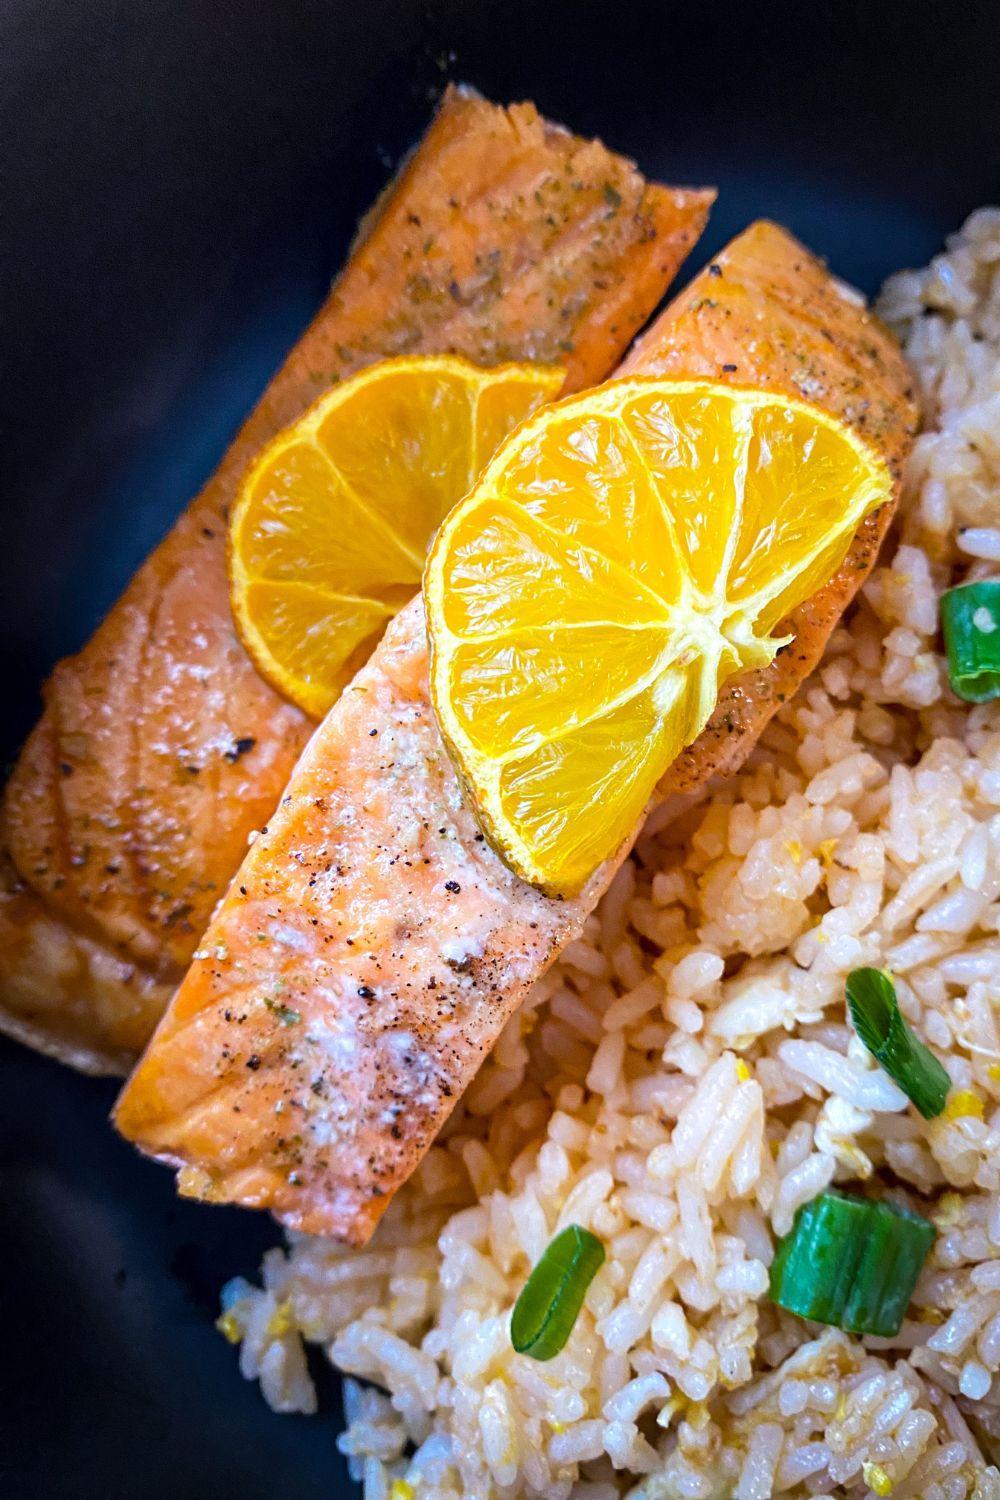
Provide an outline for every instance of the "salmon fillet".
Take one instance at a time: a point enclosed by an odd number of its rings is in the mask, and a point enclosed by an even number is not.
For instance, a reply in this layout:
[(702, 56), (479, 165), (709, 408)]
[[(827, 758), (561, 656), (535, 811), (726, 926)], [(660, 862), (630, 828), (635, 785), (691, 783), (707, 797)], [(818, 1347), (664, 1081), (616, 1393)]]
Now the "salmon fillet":
[(9, 779), (0, 821), (0, 1028), (81, 1067), (124, 1071), (144, 1045), (246, 850), (248, 834), (270, 815), (314, 726), (262, 680), (233, 631), (225, 567), (226, 510), (248, 461), (326, 387), (374, 360), (403, 353), (457, 352), (485, 365), (530, 358), (564, 365), (568, 391), (604, 379), (658, 302), (702, 229), (714, 194), (647, 185), (632, 163), (543, 120), (529, 103), (501, 109), (467, 92), (450, 90), (419, 148), (366, 222), (359, 244), (327, 301), (235, 440), (216, 475), (148, 560), (83, 652), (57, 667), (45, 689), (45, 710)]
[[(486, 845), (442, 743), (429, 700), (423, 602), (408, 605), (311, 741), (272, 819), (251, 848), (170, 1008), (117, 1106), (116, 1124), (144, 1150), (180, 1168), (179, 1190), (205, 1199), (268, 1208), (287, 1226), (362, 1243), (436, 1134), (527, 990), (580, 929), (627, 851), (605, 864), (575, 899), (551, 900), (518, 879)], [(711, 376), (803, 394), (856, 425), (886, 457), (897, 480), (915, 423), (907, 369), (889, 337), (820, 264), (779, 227), (762, 222), (747, 231), (659, 318), (625, 369)], [(864, 523), (838, 576), (788, 622), (797, 639), (766, 672), (745, 676), (725, 698), (737, 718), (732, 729), (718, 716), (666, 777), (666, 785), (692, 788), (745, 754), (784, 694), (793, 691), (812, 665), (830, 628), (869, 570), (888, 515)]]

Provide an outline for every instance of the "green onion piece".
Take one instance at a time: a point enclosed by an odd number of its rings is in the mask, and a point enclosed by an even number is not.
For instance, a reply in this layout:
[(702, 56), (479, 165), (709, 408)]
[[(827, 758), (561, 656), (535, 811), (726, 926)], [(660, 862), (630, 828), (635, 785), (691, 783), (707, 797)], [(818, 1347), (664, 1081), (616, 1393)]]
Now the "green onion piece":
[(514, 1350), (540, 1361), (550, 1360), (562, 1350), (572, 1331), (589, 1285), (605, 1259), (605, 1248), (591, 1232), (577, 1225), (571, 1225), (554, 1238), (532, 1271), (514, 1306), (511, 1321), (511, 1338)]
[(891, 1337), (899, 1331), (917, 1280), (937, 1231), (925, 1218), (890, 1203), (859, 1198), (828, 1190), (798, 1210), (790, 1233), (780, 1242), (770, 1273), (770, 1296), (775, 1303), (800, 1316), (854, 1333)]
[(933, 1118), (941, 1114), (951, 1085), (950, 1075), (924, 1044), (915, 1035), (901, 1014), (893, 982), (883, 971), (872, 968), (860, 968), (851, 972), (846, 981), (846, 993), (852, 1022), (859, 1037), (889, 1076), (895, 1081), (925, 1118)]
[(939, 603), (951, 686), (958, 696), (969, 702), (980, 703), (1000, 697), (1000, 580), (990, 580), (959, 586), (944, 593)]

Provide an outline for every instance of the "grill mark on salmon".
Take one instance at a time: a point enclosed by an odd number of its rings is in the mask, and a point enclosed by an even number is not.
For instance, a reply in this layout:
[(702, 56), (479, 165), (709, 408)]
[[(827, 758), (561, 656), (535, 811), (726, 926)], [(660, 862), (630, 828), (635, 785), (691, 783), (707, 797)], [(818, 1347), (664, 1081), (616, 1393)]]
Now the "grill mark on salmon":
[(531, 359), (564, 364), (570, 391), (605, 378), (658, 302), (703, 226), (714, 194), (647, 185), (632, 163), (543, 120), (530, 104), (501, 109), (467, 92), (450, 90), (420, 147), (365, 222), (349, 263), (326, 303), (248, 420), (214, 477), (147, 561), (83, 652), (57, 667), (45, 689), (46, 709), (8, 782), (0, 824), (7, 857), (0, 867), (0, 1027), (81, 1067), (117, 1069), (144, 1044), (246, 850), (247, 835), (272, 811), (313, 726), (260, 678), (232, 629), (225, 564), (226, 507), (250, 458), (331, 383), (378, 359), (405, 352), (462, 354), (482, 364)]
[[(268, 1209), (287, 1226), (363, 1244), (393, 1194), (417, 1164), (526, 991), (580, 929), (627, 851), (605, 864), (578, 898), (554, 901), (519, 880), (486, 845), (441, 741), (428, 695), (425, 627), (419, 598), (406, 608), (313, 738), (268, 826), (250, 850), (166, 1016), (117, 1107), (117, 1127), (144, 1150), (179, 1168), (182, 1193)], [(627, 371), (716, 376), (800, 394), (807, 379), (811, 398), (864, 431), (898, 475), (915, 425), (907, 368), (891, 339), (819, 263), (779, 227), (764, 223), (752, 226), (663, 314), (626, 364)], [(790, 620), (797, 640), (767, 671), (739, 678), (702, 736), (667, 773), (666, 788), (694, 788), (744, 755), (784, 695), (805, 677), (834, 622), (865, 576), (892, 506), (863, 526), (837, 576)], [(830, 338), (816, 333), (819, 308)], [(719, 716), (738, 714), (733, 730)], [(795, 317), (800, 300), (811, 315)]]

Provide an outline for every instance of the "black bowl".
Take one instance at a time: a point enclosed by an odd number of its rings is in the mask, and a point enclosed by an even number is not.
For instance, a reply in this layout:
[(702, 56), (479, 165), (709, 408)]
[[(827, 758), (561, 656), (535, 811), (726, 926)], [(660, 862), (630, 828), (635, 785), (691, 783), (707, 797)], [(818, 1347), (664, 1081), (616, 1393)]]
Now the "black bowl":
[[(618, 1), (318, 0), (10, 0), (0, 13), (0, 137), (10, 148), (1, 218), (8, 271), (0, 280), (5, 362), (0, 610), (6, 652), (4, 751), (11, 756), (38, 711), (38, 685), (55, 660), (84, 641), (142, 558), (214, 466), (239, 421), (321, 298), (343, 255), (355, 221), (424, 124), (446, 78), (467, 79), (495, 99), (533, 97), (546, 112), (635, 156), (647, 173), (671, 182), (717, 183), (721, 194), (697, 263), (756, 215), (777, 217), (868, 292), (894, 267), (923, 263), (971, 209), (1000, 195), (1000, 6), (957, 0), (815, 0), (807, 6), (774, 0)], [(324, 1415), (312, 1420), (271, 1416), (212, 1327), (218, 1285), (234, 1271), (250, 1271), (278, 1232), (267, 1220), (177, 1202), (168, 1173), (135, 1158), (105, 1124), (113, 1090), (6, 1044), (0, 1051), (2, 1132), (0, 1492), (14, 1500), (246, 1500), (346, 1495), (352, 1491), (334, 1444), (340, 1409), (334, 1377), (324, 1380)]]

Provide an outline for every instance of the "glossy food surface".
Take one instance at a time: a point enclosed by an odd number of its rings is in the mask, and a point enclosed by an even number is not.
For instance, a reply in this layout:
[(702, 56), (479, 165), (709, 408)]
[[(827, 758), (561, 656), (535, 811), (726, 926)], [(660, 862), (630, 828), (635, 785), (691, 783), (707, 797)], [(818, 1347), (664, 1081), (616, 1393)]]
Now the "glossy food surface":
[[(886, 0), (878, 6), (816, 4), (807, 17), (787, 0), (716, 0), (711, 9), (674, 0), (639, 0), (612, 13), (596, 0), (509, 0), (503, 9), (471, 0), (332, 6), (323, 0), (192, 0), (111, 8), (62, 0), (23, 0), (5, 12), (5, 135), (19, 155), (7, 184), (13, 276), (0, 279), (6, 349), (17, 373), (6, 398), (2, 626), (8, 651), (2, 750), (12, 758), (38, 714), (38, 685), (57, 659), (80, 648), (145, 555), (212, 471), (242, 419), (325, 295), (361, 213), (426, 123), (428, 90), (441, 86), (443, 65), (493, 98), (535, 98), (545, 112), (616, 144), (661, 180), (720, 184), (706, 255), (763, 212), (785, 223), (870, 295), (892, 269), (924, 262), (972, 208), (995, 197), (1000, 12), (988, 6), (943, 9), (924, 0)], [(318, 1420), (270, 1413), (213, 1327), (218, 1286), (238, 1269), (250, 1274), (276, 1228), (254, 1215), (177, 1202), (169, 1177), (107, 1130), (111, 1090), (0, 1038), (0, 1122), (7, 1196), (0, 1241), (8, 1298), (4, 1337), (18, 1364), (0, 1405), (0, 1487), (27, 1500), (204, 1500), (206, 1493), (245, 1500), (353, 1500), (357, 1494), (334, 1443), (341, 1417), (332, 1380)]]
[(45, 710), (16, 761), (0, 810), (0, 1027), (81, 1067), (123, 1071), (148, 1038), (246, 849), (248, 835), (267, 820), (312, 729), (311, 720), (262, 678), (233, 625), (226, 565), (227, 513), (248, 463), (332, 383), (397, 353), (457, 353), (485, 366), (525, 359), (562, 365), (569, 391), (605, 378), (661, 296), (703, 226), (713, 194), (650, 186), (630, 161), (545, 120), (530, 103), (501, 108), (467, 91), (450, 90), (401, 172), (364, 220), (347, 263), (322, 307), (243, 425), (218, 469), (78, 654), (58, 664), (44, 691)]
[[(624, 844), (575, 897), (555, 900), (519, 878), (488, 846), (442, 740), (430, 700), (424, 601), (416, 598), (397, 615), (370, 659), (313, 736), (264, 832), (256, 839), (118, 1106), (116, 1124), (141, 1149), (180, 1169), (180, 1188), (208, 1200), (269, 1209), (288, 1226), (361, 1244), (369, 1237), (393, 1194), (415, 1168), (525, 993), (567, 943), (577, 937), (624, 854)], [(720, 363), (732, 362), (726, 307), (782, 315), (782, 344), (762, 343), (752, 352), (759, 383), (783, 391), (808, 361), (825, 409), (835, 416), (879, 408), (879, 450), (898, 459), (906, 452), (911, 412), (899, 353), (856, 298), (842, 295), (819, 263), (786, 232), (766, 223), (749, 228), (708, 268), (656, 319), (634, 358), (670, 361), (681, 376), (687, 349), (697, 365), (713, 346)], [(875, 553), (864, 531), (871, 518), (859, 525), (841, 569), (802, 609), (817, 605), (807, 646), (732, 680), (743, 683), (746, 724), (727, 741), (730, 755), (745, 754), (777, 706), (771, 679), (782, 669), (797, 683), (866, 573)], [(689, 750), (689, 775), (706, 781), (715, 769), (716, 738), (706, 730)], [(693, 326), (686, 309), (710, 287), (718, 321), (707, 328)], [(817, 295), (828, 297), (835, 344), (818, 340), (811, 317)]]
[(231, 603), (239, 635), (260, 672), (277, 690), (315, 718), (326, 712), (373, 648), (393, 614), (418, 591), (428, 542), (449, 509), (465, 494), (510, 429), (561, 389), (565, 373), (560, 367), (526, 364), (485, 369), (451, 355), (386, 360), (335, 386), (269, 444), (244, 475), (230, 518), (229, 563)]
[(561, 403), (537, 414), (504, 445), (470, 494), (448, 517), (429, 556), (424, 591), (432, 653), (432, 690), (438, 721), (488, 838), (519, 875), (553, 894), (575, 892), (634, 830), (654, 788), (681, 750), (695, 740), (713, 712), (721, 683), (750, 667), (765, 669), (792, 636), (778, 632), (779, 622), (828, 582), (840, 566), (863, 517), (892, 498), (893, 479), (880, 456), (823, 411), (784, 397), (703, 382), (632, 379)]

